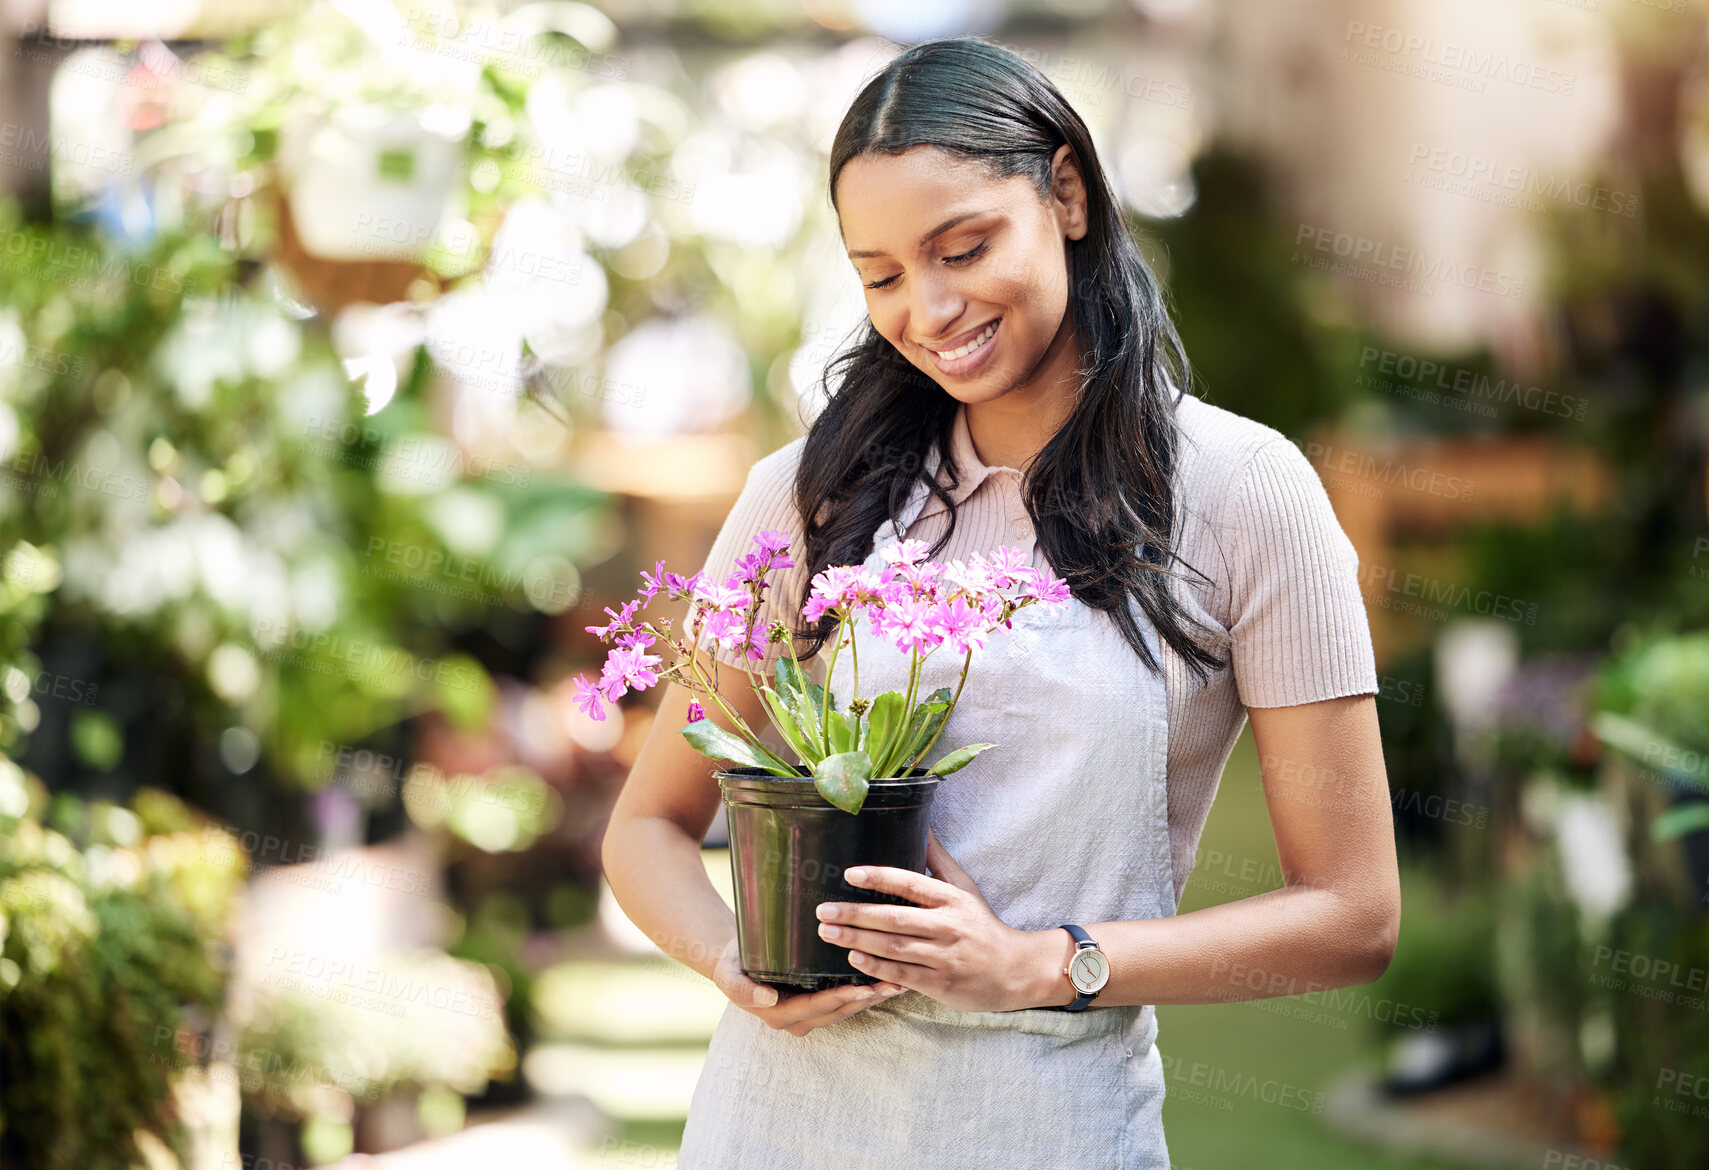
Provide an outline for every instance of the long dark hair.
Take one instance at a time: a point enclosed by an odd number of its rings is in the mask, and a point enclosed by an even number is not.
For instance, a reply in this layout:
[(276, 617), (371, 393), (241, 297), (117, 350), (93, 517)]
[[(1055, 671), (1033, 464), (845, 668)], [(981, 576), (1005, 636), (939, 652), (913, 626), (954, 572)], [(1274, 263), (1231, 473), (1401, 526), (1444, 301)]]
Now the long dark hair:
[[(1028, 467), (1022, 494), (1047, 560), (1084, 604), (1109, 613), (1148, 669), (1160, 671), (1127, 604), (1130, 594), (1201, 682), (1222, 660), (1200, 646), (1187, 629), (1192, 624), (1225, 643), (1228, 636), (1193, 619), (1166, 587), (1174, 555), (1175, 408), (1191, 373), (1160, 288), (1127, 229), (1083, 121), (1041, 71), (1009, 51), (973, 36), (926, 41), (902, 52), (863, 88), (841, 121), (829, 158), (829, 192), (835, 209), (837, 176), (849, 161), (866, 154), (894, 155), (924, 144), (980, 164), (995, 182), (1019, 173), (1030, 177), (1042, 202), (1050, 196), (1052, 156), (1066, 141), (1080, 164), (1087, 190), (1088, 232), (1068, 245), (1069, 280), (1081, 386), (1072, 414)], [(948, 456), (958, 402), (898, 352), (866, 318), (854, 343), (831, 361), (824, 374), (827, 404), (809, 428), (793, 488), (804, 528), (807, 571), (794, 612), (799, 616), (811, 575), (832, 564), (859, 564), (871, 554), (873, 532), (905, 506), (934, 441), (955, 487), (962, 473)], [(815, 655), (837, 627), (834, 617), (793, 632), (812, 643), (801, 656)], [(930, 490), (949, 507), (949, 527), (930, 551), (935, 557), (954, 533), (955, 506), (943, 487), (925, 476)], [(833, 370), (842, 374), (837, 392), (828, 393)]]

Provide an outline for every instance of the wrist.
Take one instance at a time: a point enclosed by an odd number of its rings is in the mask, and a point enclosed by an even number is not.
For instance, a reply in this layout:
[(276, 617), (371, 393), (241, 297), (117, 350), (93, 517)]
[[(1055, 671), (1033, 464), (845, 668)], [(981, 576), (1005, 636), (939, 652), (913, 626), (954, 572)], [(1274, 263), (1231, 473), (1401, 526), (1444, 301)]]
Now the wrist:
[(1045, 930), (1024, 932), (1024, 960), (1018, 967), (1023, 974), (1016, 1007), (1030, 1009), (1063, 1006), (1073, 1002), (1076, 993), (1065, 972), (1074, 945), (1072, 937), (1058, 927)]

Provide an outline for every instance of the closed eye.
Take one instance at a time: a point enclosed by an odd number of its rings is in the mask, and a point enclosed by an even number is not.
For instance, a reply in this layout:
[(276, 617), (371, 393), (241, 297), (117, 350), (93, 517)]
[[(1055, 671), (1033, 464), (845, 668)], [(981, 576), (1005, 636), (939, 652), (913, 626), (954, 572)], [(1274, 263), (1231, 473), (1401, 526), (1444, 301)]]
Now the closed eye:
[[(977, 258), (985, 252), (988, 242), (982, 242), (978, 246), (967, 252), (957, 256), (945, 257), (945, 263), (958, 264), (968, 263)], [(881, 290), (887, 288), (893, 284), (897, 277), (893, 276), (880, 281), (868, 283), (863, 287), (875, 290)]]

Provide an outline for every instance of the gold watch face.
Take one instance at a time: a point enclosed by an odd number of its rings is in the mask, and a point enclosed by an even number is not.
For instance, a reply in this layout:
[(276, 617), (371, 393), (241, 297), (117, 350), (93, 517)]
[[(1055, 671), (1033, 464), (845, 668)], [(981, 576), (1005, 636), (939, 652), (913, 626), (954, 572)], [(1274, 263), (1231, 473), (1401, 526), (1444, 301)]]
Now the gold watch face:
[(1109, 966), (1107, 958), (1101, 951), (1094, 949), (1084, 949), (1077, 952), (1070, 963), (1069, 972), (1070, 978), (1079, 993), (1090, 994), (1101, 990), (1109, 979)]

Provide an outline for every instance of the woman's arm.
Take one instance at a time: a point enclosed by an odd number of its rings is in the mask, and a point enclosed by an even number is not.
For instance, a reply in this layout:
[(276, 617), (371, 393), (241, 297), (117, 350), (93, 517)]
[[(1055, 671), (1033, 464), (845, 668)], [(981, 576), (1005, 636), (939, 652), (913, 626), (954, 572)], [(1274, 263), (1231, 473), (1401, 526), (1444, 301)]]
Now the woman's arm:
[[(1248, 709), (1285, 887), (1218, 906), (1167, 918), (1086, 925), (1110, 961), (1111, 979), (1093, 1004), (1179, 1004), (1256, 999), (1366, 983), (1378, 978), (1388, 965), (1396, 943), (1401, 905), (1391, 806), (1373, 695), (1359, 695), (1288, 707)], [(1036, 1006), (1070, 1003), (1075, 995), (1062, 971), (1073, 945), (1064, 930), (1046, 931), (1034, 964)]]
[[(615, 804), (602, 842), (602, 860), (607, 879), (624, 913), (665, 952), (710, 979), (717, 960), (736, 931), (733, 914), (707, 876), (701, 854), (701, 843), (721, 801), (717, 781), (710, 775), (720, 766), (690, 746), (678, 731), (688, 723), (687, 705), (695, 693), (675, 683), (666, 683), (654, 722)], [(742, 686), (723, 685), (720, 693), (751, 727), (765, 727), (761, 698), (742, 679)], [(734, 723), (711, 702), (702, 702), (708, 718), (732, 731)], [(703, 672), (710, 679), (714, 667), (708, 654), (699, 654)], [(721, 665), (722, 678), (741, 677), (737, 669)]]
[[(1109, 958), (1112, 975), (1092, 1006), (1200, 1003), (1265, 998), (1370, 982), (1385, 970), (1395, 947), (1400, 915), (1400, 897), (1391, 808), (1373, 695), (1359, 695), (1294, 706), (1249, 710), (1286, 887), (1220, 906), (1164, 918), (1082, 924)], [(1075, 994), (1063, 972), (1074, 944), (1065, 930), (1017, 931), (998, 920), (965, 873), (933, 841), (933, 871), (945, 880), (887, 867), (867, 869), (876, 879), (856, 883), (901, 894), (926, 908), (838, 904), (836, 942), (874, 957), (854, 960), (859, 969), (923, 992), (964, 1011), (1008, 1010), (1070, 1004)]]

